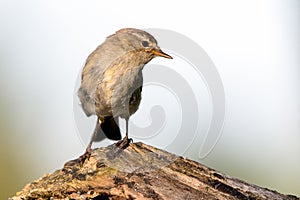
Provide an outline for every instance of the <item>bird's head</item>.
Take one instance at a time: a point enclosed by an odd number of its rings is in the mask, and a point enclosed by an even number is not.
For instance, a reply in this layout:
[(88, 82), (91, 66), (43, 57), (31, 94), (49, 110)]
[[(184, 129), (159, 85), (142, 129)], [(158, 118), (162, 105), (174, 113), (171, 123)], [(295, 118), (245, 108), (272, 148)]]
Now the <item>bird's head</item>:
[(108, 37), (108, 39), (110, 38), (114, 40), (119, 45), (121, 45), (123, 49), (130, 50), (140, 50), (145, 52), (153, 57), (158, 57), (156, 56), (164, 57), (169, 59), (173, 58), (169, 55), (163, 52), (158, 45), (156, 39), (150, 34), (142, 30), (131, 28), (125, 28), (118, 31), (113, 35)]

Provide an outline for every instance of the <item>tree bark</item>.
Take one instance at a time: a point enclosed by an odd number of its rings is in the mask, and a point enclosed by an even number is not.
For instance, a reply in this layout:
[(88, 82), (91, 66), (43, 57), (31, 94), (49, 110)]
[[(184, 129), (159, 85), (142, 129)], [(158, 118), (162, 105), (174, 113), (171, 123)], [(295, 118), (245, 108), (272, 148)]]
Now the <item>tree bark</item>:
[(247, 183), (223, 174), (198, 163), (169, 153), (141, 143), (133, 143), (123, 151), (113, 145), (93, 150), (90, 158), (83, 164), (78, 163), (78, 159), (67, 162), (63, 168), (51, 174), (46, 174), (41, 178), (27, 185), (11, 199), (13, 200), (36, 199), (133, 199), (216, 199), (220, 200), (225, 199), (288, 199), (299, 200), (298, 196), (284, 195), (274, 191)]

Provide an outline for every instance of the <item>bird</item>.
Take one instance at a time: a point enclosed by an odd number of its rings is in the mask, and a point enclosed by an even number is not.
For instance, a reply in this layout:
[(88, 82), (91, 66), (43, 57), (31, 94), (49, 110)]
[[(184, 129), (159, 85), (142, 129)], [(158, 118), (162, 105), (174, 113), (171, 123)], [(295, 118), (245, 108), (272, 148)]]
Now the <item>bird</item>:
[[(172, 59), (172, 57), (161, 50), (155, 38), (147, 32), (136, 28), (124, 28), (117, 31), (113, 34), (107, 37), (105, 41), (94, 50), (87, 58), (81, 74), (81, 84), (77, 94), (81, 103), (82, 109), (87, 116), (96, 115), (97, 119), (96, 126), (85, 152), (80, 158), (81, 162), (90, 156), (92, 148), (92, 143), (101, 139), (101, 135), (105, 135), (108, 139), (119, 140), (115, 145), (121, 149), (125, 149), (129, 145), (131, 140), (128, 136), (128, 123), (130, 116), (138, 110), (141, 99), (141, 95), (143, 82), (143, 78), (142, 71), (145, 65), (155, 57), (162, 57)], [(122, 139), (118, 121), (119, 117), (126, 120), (126, 130), (125, 137)]]

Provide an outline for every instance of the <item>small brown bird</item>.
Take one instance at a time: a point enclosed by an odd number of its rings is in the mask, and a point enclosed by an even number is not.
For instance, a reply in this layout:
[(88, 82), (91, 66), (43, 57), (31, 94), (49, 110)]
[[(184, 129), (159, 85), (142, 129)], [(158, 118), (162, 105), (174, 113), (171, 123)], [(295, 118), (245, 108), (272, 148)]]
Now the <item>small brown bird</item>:
[(102, 132), (108, 138), (114, 140), (120, 140), (121, 136), (118, 124), (118, 117), (126, 119), (126, 135), (123, 140), (119, 141), (116, 145), (123, 149), (129, 145), (130, 141), (128, 137), (128, 121), (131, 115), (136, 112), (140, 104), (143, 80), (142, 71), (145, 64), (155, 57), (159, 56), (171, 59), (173, 58), (164, 52), (158, 47), (157, 42), (153, 36), (146, 32), (138, 29), (126, 28), (118, 31), (109, 37), (89, 55), (82, 72), (82, 76), (81, 85), (78, 91), (78, 94), (84, 111), (87, 116), (97, 115), (98, 119), (94, 132), (85, 152), (81, 157), (83, 161), (90, 156), (92, 143), (97, 140)]

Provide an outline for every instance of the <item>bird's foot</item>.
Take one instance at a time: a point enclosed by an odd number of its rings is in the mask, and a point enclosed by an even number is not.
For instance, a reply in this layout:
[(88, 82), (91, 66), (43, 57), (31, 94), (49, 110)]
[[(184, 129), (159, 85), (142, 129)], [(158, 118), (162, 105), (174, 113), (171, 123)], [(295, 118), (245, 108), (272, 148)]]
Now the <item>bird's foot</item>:
[(125, 136), (124, 138), (116, 143), (116, 146), (120, 148), (121, 149), (126, 149), (129, 145), (132, 141), (133, 142), (134, 141), (130, 138), (127, 137), (129, 136)]
[(84, 154), (79, 157), (78, 162), (81, 166), (83, 165), (86, 160), (90, 158), (91, 154), (91, 149), (87, 149)]

